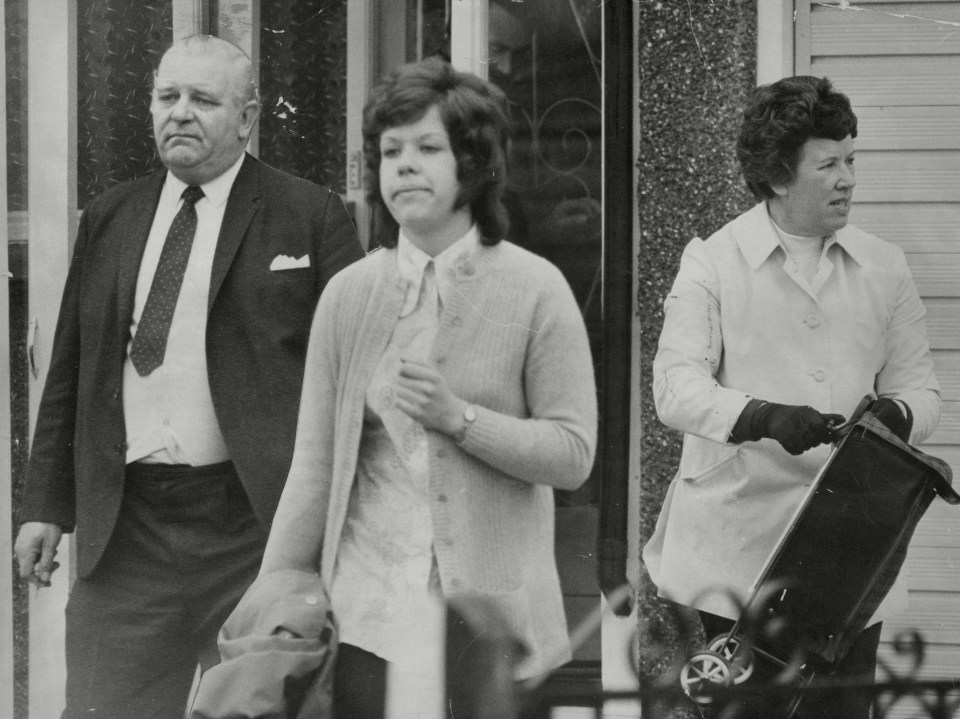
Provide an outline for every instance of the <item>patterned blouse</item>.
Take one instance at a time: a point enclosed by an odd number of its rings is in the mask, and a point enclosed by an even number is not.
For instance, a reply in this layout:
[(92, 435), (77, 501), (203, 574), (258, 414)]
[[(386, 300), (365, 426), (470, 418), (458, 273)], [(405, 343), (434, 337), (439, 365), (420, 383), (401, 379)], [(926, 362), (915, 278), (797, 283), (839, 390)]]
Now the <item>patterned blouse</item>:
[(338, 621), (340, 641), (356, 646), (396, 663), (408, 657), (412, 648), (422, 643), (422, 629), (428, 622), (440, 588), (433, 548), (433, 532), (428, 495), (429, 462), (426, 430), (395, 405), (394, 392), (402, 359), (428, 361), (439, 324), (447, 273), (456, 265), (470, 259), (480, 244), (476, 227), (433, 259), (400, 233), (397, 257), (399, 274), (407, 289), (391, 340), (379, 362), (367, 391), (359, 458), (331, 590), (332, 605)]

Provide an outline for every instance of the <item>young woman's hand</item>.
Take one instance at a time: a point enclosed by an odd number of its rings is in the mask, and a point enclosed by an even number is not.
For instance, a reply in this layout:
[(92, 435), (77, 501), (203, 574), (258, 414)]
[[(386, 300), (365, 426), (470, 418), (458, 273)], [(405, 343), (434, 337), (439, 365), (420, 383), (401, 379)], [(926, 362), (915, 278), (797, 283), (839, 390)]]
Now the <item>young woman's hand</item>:
[(396, 396), (397, 406), (410, 417), (426, 428), (440, 431), (449, 435), (454, 435), (461, 430), (463, 423), (463, 413), (468, 403), (452, 393), (439, 369), (433, 364), (410, 360), (402, 360)]

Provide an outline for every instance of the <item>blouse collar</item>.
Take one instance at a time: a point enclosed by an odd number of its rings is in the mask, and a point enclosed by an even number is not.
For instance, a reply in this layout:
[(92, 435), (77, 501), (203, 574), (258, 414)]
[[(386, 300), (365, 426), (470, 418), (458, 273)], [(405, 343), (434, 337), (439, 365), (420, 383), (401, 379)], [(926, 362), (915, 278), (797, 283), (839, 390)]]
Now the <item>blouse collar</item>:
[(465, 234), (436, 256), (432, 257), (418, 247), (400, 231), (398, 241), (397, 257), (399, 276), (406, 291), (399, 317), (405, 317), (416, 308), (425, 271), (432, 262), (441, 306), (449, 299), (449, 294), (453, 281), (462, 274), (472, 275), (474, 271), (474, 258), (480, 246), (480, 236), (475, 224)]

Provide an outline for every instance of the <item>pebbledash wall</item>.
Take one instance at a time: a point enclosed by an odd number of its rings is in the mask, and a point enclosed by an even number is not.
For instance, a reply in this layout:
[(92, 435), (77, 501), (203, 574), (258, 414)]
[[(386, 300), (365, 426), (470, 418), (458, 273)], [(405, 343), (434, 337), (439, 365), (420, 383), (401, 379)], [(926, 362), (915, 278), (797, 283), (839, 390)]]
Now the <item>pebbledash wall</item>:
[[(651, 366), (662, 324), (662, 304), (677, 271), (682, 250), (693, 236), (707, 237), (754, 203), (739, 173), (734, 151), (743, 103), (756, 83), (757, 0), (727, 0), (707, 3), (639, 2), (639, 101), (638, 206), (640, 231), (638, 261), (638, 313), (641, 337), (640, 365), (641, 435), (640, 546), (651, 536), (666, 489), (679, 462), (681, 434), (662, 425), (656, 418), (651, 386)], [(638, 612), (640, 624), (641, 679), (648, 681), (663, 672), (679, 645), (677, 621), (667, 604), (657, 598), (646, 571), (642, 569)]]

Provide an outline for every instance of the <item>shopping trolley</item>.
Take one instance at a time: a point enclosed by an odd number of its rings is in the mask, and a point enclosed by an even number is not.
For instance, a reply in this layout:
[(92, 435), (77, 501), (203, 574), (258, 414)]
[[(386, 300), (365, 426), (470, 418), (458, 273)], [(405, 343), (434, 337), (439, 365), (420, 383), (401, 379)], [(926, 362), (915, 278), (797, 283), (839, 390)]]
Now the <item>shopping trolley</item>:
[[(828, 676), (845, 655), (889, 591), (901, 567), (916, 526), (936, 495), (951, 504), (960, 504), (960, 496), (952, 487), (951, 467), (900, 440), (866, 408), (870, 398), (865, 398), (851, 420), (834, 431), (841, 435), (758, 575), (740, 617), (728, 633), (710, 639), (705, 649), (691, 655), (679, 675), (683, 690), (702, 706), (711, 703), (719, 688), (742, 684), (752, 677), (759, 665), (793, 688), (809, 685), (815, 676)], [(783, 716), (794, 717), (803, 696), (799, 691), (792, 694)]]

